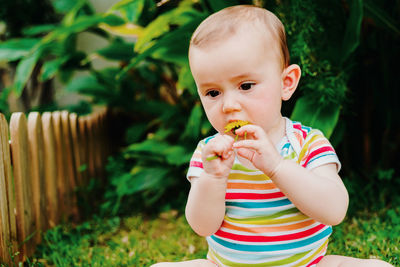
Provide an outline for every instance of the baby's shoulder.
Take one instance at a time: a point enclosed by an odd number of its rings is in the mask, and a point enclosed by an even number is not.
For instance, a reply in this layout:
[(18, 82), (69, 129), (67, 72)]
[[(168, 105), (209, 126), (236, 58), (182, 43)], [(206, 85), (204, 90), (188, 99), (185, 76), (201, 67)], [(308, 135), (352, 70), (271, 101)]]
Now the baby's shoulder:
[(304, 143), (307, 140), (318, 138), (325, 138), (324, 134), (319, 129), (313, 128), (309, 126), (303, 125), (301, 122), (289, 120), (289, 124), (288, 122), (287, 125), (286, 130), (288, 135), (292, 135), (292, 134), (297, 138), (300, 143)]

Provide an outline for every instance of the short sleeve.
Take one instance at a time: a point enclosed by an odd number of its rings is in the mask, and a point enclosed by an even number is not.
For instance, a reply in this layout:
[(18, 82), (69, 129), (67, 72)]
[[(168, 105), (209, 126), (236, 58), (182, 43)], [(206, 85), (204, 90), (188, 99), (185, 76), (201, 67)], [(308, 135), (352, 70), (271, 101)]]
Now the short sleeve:
[(202, 150), (206, 143), (217, 135), (218, 134), (211, 136), (204, 139), (199, 142), (191, 158), (189, 165), (189, 168), (186, 177), (190, 182), (190, 177), (199, 177), (200, 175), (203, 171), (203, 163), (201, 157)]
[(199, 142), (192, 156), (189, 164), (189, 168), (186, 176), (189, 181), (191, 177), (199, 177), (200, 175), (203, 171), (203, 165), (201, 157), (201, 151), (205, 144), (204, 140), (203, 140)]
[(299, 164), (304, 167), (308, 169), (313, 169), (320, 166), (331, 163), (335, 163), (337, 166), (337, 171), (340, 172), (341, 164), (333, 147), (328, 140), (321, 131), (313, 129), (308, 133), (306, 138), (301, 149), (299, 160), (300, 158)]

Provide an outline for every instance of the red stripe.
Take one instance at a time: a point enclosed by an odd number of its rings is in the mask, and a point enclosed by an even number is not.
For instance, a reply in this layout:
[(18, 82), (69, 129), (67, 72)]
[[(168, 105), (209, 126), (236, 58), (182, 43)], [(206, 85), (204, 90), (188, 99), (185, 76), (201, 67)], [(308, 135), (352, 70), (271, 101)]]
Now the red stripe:
[(310, 229), (301, 232), (290, 234), (274, 236), (255, 236), (241, 235), (229, 233), (221, 230), (219, 230), (214, 234), (219, 237), (226, 238), (237, 241), (254, 242), (271, 242), (282, 241), (293, 240), (311, 236), (312, 235), (325, 227), (325, 225), (321, 224), (319, 224), (319, 225)]
[(318, 263), (322, 260), (323, 256), (320, 256), (317, 258), (309, 264), (305, 267), (309, 267)]
[(190, 167), (196, 167), (203, 168), (203, 166), (202, 162), (195, 161), (191, 161), (190, 163)]
[(315, 156), (320, 154), (324, 152), (330, 151), (334, 152), (334, 149), (332, 147), (328, 146), (324, 147), (323, 147), (316, 150), (309, 154), (306, 160), (303, 164), (302, 166), (304, 167), (307, 166), (308, 162)]
[(284, 197), (285, 195), (281, 192), (276, 192), (272, 193), (264, 193), (266, 194), (258, 193), (226, 193), (226, 199), (270, 199)]
[(302, 134), (304, 139), (306, 139), (307, 135), (307, 132), (303, 130), (302, 129), (300, 124), (293, 124), (293, 128), (300, 130)]

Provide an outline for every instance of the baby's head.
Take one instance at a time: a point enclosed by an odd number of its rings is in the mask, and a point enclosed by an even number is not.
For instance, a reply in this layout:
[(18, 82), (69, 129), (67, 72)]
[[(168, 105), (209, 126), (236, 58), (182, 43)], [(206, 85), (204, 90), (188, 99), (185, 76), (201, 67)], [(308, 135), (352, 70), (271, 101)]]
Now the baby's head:
[[(193, 34), (190, 43), (190, 48), (196, 47), (206, 49), (211, 46), (214, 46), (237, 34), (250, 28), (256, 30), (260, 37), (265, 37), (253, 40), (251, 41), (263, 41), (268, 42), (273, 41), (277, 52), (281, 60), (282, 68), (289, 66), (290, 59), (287, 44), (284, 26), (280, 20), (271, 12), (265, 9), (254, 6), (246, 5), (238, 5), (236, 6), (231, 6), (211, 15), (200, 24)], [(271, 36), (270, 40), (266, 38)]]
[(192, 37), (189, 49), (189, 63), (203, 107), (210, 122), (218, 132), (224, 133), (224, 127), (229, 123), (240, 120), (261, 126), (266, 132), (273, 129), (278, 121), (282, 121), (281, 108), (282, 100), (288, 100), (296, 89), (301, 73), (299, 66), (295, 65), (289, 65), (289, 55), (286, 43), (284, 27), (277, 17), (267, 10), (252, 6), (234, 6), (222, 10), (210, 16), (199, 25)]

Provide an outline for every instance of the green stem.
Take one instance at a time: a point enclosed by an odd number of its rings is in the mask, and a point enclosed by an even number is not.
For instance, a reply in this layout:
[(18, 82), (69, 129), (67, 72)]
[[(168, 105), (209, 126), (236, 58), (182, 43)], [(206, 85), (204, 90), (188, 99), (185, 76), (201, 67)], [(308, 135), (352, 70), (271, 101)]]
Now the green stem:
[(205, 159), (208, 160), (206, 161), (210, 161), (218, 158), (220, 157), (217, 155), (213, 155), (215, 156), (211, 156)]

